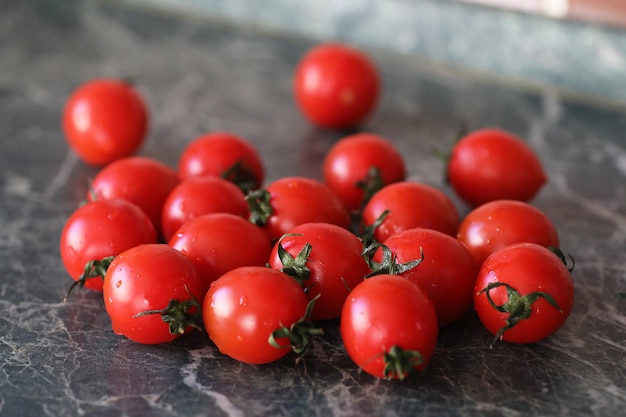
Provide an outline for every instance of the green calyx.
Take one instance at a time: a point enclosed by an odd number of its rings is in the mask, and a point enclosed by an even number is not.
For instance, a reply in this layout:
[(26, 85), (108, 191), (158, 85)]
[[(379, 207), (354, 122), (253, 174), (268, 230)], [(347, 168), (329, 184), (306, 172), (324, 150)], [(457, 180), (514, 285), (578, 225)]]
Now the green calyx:
[(100, 278), (103, 280), (106, 274), (108, 268), (113, 260), (114, 260), (115, 256), (109, 256), (99, 260), (92, 260), (86, 263), (83, 272), (79, 278), (75, 281), (72, 284), (68, 289), (64, 298), (64, 302), (66, 301), (70, 294), (76, 287), (83, 288), (85, 284), (88, 279), (96, 278)]
[(573, 272), (575, 265), (575, 260), (572, 255), (568, 253), (567, 257), (564, 252), (559, 248), (554, 246), (548, 246), (547, 248), (557, 256), (563, 263), (567, 268), (570, 273)]
[[(309, 279), (311, 271), (306, 264), (312, 249), (312, 245), (308, 243), (305, 244), (296, 257), (293, 257), (282, 245), (279, 240), (277, 248), (277, 254), (283, 266), (281, 271), (294, 278), (301, 287)], [(295, 236), (293, 235), (284, 235), (281, 240), (287, 236)]]
[[(433, 153), (437, 157), (444, 162), (444, 169), (443, 171), (444, 181), (446, 184), (450, 184), (449, 171), (448, 167), (452, 156), (452, 152), (450, 150), (446, 151), (439, 149), (434, 149)], [(469, 129), (467, 125), (467, 121), (462, 120), (457, 132), (453, 142), (454, 145), (458, 144), (469, 132)]]
[(223, 172), (220, 177), (231, 182), (238, 186), (241, 190), (247, 193), (257, 185), (257, 179), (254, 173), (248, 164), (246, 164), (243, 160), (239, 160)]
[(406, 350), (394, 344), (388, 351), (383, 354), (384, 365), (383, 374), (385, 378), (390, 379), (396, 378), (402, 380), (407, 376), (415, 372), (415, 368), (423, 363), (424, 359), (421, 353), (415, 350)]
[[(562, 310), (550, 294), (543, 292), (534, 292), (523, 296), (514, 288), (507, 283), (497, 282), (491, 282), (483, 289), (478, 294), (485, 293), (486, 297), (493, 308), (500, 312), (510, 314), (505, 321), (506, 325), (498, 330), (492, 343), (491, 347), (499, 340), (501, 340), (505, 332), (518, 324), (522, 320), (528, 319), (532, 313), (532, 306), (538, 299), (543, 298), (552, 306), (562, 313)], [(505, 287), (507, 291), (508, 301), (501, 305), (497, 305), (490, 296), (490, 291), (499, 287)]]
[(391, 212), (390, 210), (385, 210), (375, 221), (372, 225), (361, 225), (361, 229), (360, 238), (363, 242), (364, 246), (368, 246), (374, 243), (378, 243), (375, 237), (375, 232), (378, 227), (383, 223), (386, 218)]
[(164, 309), (150, 310), (140, 312), (132, 317), (135, 318), (153, 314), (159, 314), (164, 322), (168, 324), (170, 334), (176, 334), (180, 335), (184, 334), (187, 327), (190, 327), (202, 330), (200, 322), (202, 316), (201, 311), (201, 307), (198, 301), (194, 298), (182, 301), (172, 299)]
[[(385, 245), (378, 243), (373, 243), (364, 248), (363, 255), (372, 272), (371, 272), (364, 278), (369, 278), (376, 275), (386, 274), (395, 275), (399, 275), (416, 267), (423, 261), (424, 257), (423, 248), (420, 248), (421, 257), (404, 263), (399, 263), (397, 260), (397, 256), (392, 252), (390, 248)], [(377, 262), (372, 259), (374, 254), (379, 248), (382, 250), (382, 258), (381, 262)]]
[(379, 168), (375, 166), (371, 166), (368, 171), (365, 177), (355, 183), (355, 186), (363, 190), (363, 198), (360, 205), (360, 208), (363, 209), (367, 203), (375, 193), (385, 186), (384, 181), (382, 177), (382, 174)]
[[(296, 362), (302, 358), (310, 348), (314, 337), (323, 334), (323, 328), (316, 328), (310, 319), (315, 303), (320, 296), (319, 293), (315, 298), (311, 299), (307, 304), (304, 316), (289, 327), (283, 326), (271, 333), (268, 339), (268, 343), (275, 348), (282, 349), (289, 347), (297, 356)], [(289, 345), (282, 345), (276, 340), (284, 338), (289, 339)]]
[(249, 221), (258, 226), (262, 227), (266, 225), (269, 219), (273, 214), (273, 209), (270, 202), (271, 196), (267, 190), (261, 189), (259, 190), (251, 190), (246, 194), (245, 199), (248, 204), (250, 214), (249, 217)]

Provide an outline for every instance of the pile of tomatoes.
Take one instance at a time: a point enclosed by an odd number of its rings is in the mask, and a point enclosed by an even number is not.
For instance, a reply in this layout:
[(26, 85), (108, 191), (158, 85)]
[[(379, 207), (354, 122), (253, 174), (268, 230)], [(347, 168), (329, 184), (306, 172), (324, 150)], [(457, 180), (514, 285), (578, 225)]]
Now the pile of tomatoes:
[[(114, 332), (142, 344), (165, 343), (194, 330), (205, 331), (222, 353), (247, 364), (270, 363), (291, 352), (301, 358), (331, 320), (338, 320), (345, 351), (360, 369), (380, 378), (402, 378), (426, 366), (436, 346), (439, 329), (460, 319), (473, 308), (495, 340), (531, 344), (558, 331), (571, 312), (574, 294), (568, 259), (560, 252), (557, 229), (546, 215), (529, 203), (547, 180), (539, 159), (525, 142), (502, 129), (486, 128), (465, 134), (454, 146), (447, 159), (447, 179), (452, 190), (473, 209), (463, 218), (448, 195), (436, 187), (406, 179), (406, 162), (391, 140), (366, 131), (349, 135), (336, 142), (324, 157), (321, 180), (296, 176), (280, 178), (266, 184), (262, 156), (247, 140), (229, 132), (210, 132), (191, 141), (181, 152), (176, 170), (155, 159), (134, 155), (144, 140), (149, 116), (143, 99), (131, 85), (119, 80), (97, 79), (78, 87), (65, 106), (63, 126), (69, 145), (86, 163), (103, 167), (90, 182), (86, 201), (67, 220), (60, 237), (61, 259), (74, 282), (67, 294), (78, 286), (101, 292)], [(352, 46), (321, 43), (306, 54), (295, 71), (294, 88), (297, 106), (309, 121), (324, 128), (337, 129), (359, 126), (375, 108), (380, 88), (379, 75), (370, 57)]]

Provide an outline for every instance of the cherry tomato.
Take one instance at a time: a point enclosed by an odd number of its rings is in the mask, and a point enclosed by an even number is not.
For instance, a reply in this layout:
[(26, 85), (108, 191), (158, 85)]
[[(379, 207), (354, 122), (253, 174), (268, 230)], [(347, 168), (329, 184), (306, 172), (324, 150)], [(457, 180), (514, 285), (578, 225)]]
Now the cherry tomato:
[(379, 378), (402, 379), (411, 372), (423, 369), (429, 361), (436, 346), (438, 331), (437, 319), (432, 301), (418, 285), (400, 276), (383, 274), (366, 279), (353, 289), (343, 307), (340, 323), (340, 334), (349, 357), (364, 371)]
[(331, 319), (340, 317), (343, 304), (350, 290), (363, 280), (370, 270), (362, 254), (363, 246), (360, 240), (352, 233), (344, 228), (326, 223), (306, 223), (293, 228), (275, 244), (269, 257), (269, 267), (280, 270), (296, 278), (307, 291), (307, 296), (310, 300), (315, 298), (319, 295), (311, 315), (311, 319), (316, 320)]
[(215, 281), (206, 295), (203, 304), (203, 319), (208, 335), (222, 353), (240, 361), (253, 364), (269, 363), (283, 357), (293, 349), (288, 339), (284, 337), (275, 337), (275, 345), (270, 344), (270, 337), (281, 329), (289, 329), (306, 316), (308, 300), (302, 289), (293, 278), (279, 271), (265, 267), (241, 267), (228, 272)]
[(186, 221), (203, 214), (220, 213), (228, 213), (248, 218), (248, 208), (243, 191), (234, 184), (219, 177), (201, 176), (203, 177), (191, 177), (181, 181), (169, 194), (163, 205), (161, 224), (163, 236), (167, 242), (173, 235)]
[(164, 244), (146, 244), (129, 249), (116, 256), (106, 273), (103, 286), (103, 295), (106, 310), (111, 320), (113, 331), (134, 341), (145, 344), (157, 344), (171, 341), (198, 325), (201, 303), (205, 294), (202, 282), (192, 263), (180, 252)]
[[(461, 219), (452, 200), (442, 191), (434, 187), (421, 183), (410, 181), (402, 181), (385, 186), (372, 197), (363, 210), (362, 219), (364, 229), (375, 227), (374, 232), (375, 239), (382, 243), (393, 234), (416, 227), (423, 227), (437, 230), (450, 235), (456, 234)], [(381, 223), (376, 225), (387, 210), (388, 212)]]
[(107, 164), (117, 159), (133, 154), (142, 144), (146, 135), (148, 121), (147, 110), (143, 99), (135, 89), (128, 83), (120, 80), (106, 79), (96, 79), (82, 85), (70, 95), (64, 109), (62, 123), (63, 130), (69, 145), (83, 161), (89, 164), (99, 166)]
[(276, 240), (299, 224), (320, 222), (334, 224), (348, 229), (350, 225), (350, 214), (339, 198), (325, 184), (313, 179), (302, 177), (283, 177), (269, 184), (267, 188), (248, 193), (246, 197), (249, 205), (250, 215), (250, 221), (264, 229), (272, 241)]
[(472, 210), (461, 222), (457, 235), (458, 239), (465, 243), (476, 258), (481, 263), (492, 253), (511, 244), (527, 242), (536, 243), (548, 247), (559, 247), (559, 237), (555, 226), (549, 218), (539, 209), (527, 203), (514, 200), (496, 200), (482, 205)]
[(414, 228), (393, 235), (382, 243), (393, 257), (385, 259), (383, 248), (379, 248), (372, 259), (388, 273), (389, 268), (399, 268), (415, 260), (422, 260), (417, 265), (406, 270), (401, 269), (397, 274), (414, 282), (422, 288), (433, 301), (439, 325), (443, 326), (454, 322), (462, 317), (472, 306), (474, 286), (478, 271), (479, 265), (467, 247), (457, 239), (451, 236), (432, 229)]
[(381, 81), (376, 67), (371, 59), (362, 51), (352, 46), (336, 43), (324, 43), (313, 48), (305, 54), (296, 68), (293, 87), (296, 101), (298, 107), (305, 117), (313, 123), (325, 128), (338, 129), (353, 127), (363, 122), (371, 113), (377, 104)]
[(231, 269), (242, 266), (265, 266), (272, 247), (268, 237), (263, 230), (246, 220), (238, 216), (226, 213), (215, 213), (199, 216), (189, 220), (178, 229), (169, 241), (169, 245), (180, 251), (191, 260), (198, 271), (207, 290), (212, 282)]
[(264, 182), (264, 169), (261, 158), (255, 147), (241, 137), (228, 132), (213, 132), (201, 136), (189, 143), (180, 156), (178, 166), (178, 173), (181, 179), (198, 176), (212, 176), (221, 177), (235, 183), (243, 190), (258, 189)]
[(574, 287), (570, 272), (560, 257), (545, 247), (534, 243), (518, 243), (506, 247), (495, 252), (485, 260), (478, 274), (475, 286), (474, 305), (479, 318), (485, 328), (499, 339), (509, 342), (522, 344), (538, 342), (556, 332), (564, 323), (570, 314), (574, 300)]
[(509, 199), (527, 201), (534, 197), (546, 182), (546, 175), (539, 159), (535, 153), (525, 142), (508, 132), (498, 129), (487, 128), (475, 131), (463, 137), (453, 148), (447, 167), (448, 179), (453, 188), (462, 199), (472, 206), (477, 206), (490, 201), (502, 199)]
[(62, 231), (60, 241), (60, 252), (62, 261), (68, 273), (75, 281), (83, 283), (85, 287), (101, 292), (104, 272), (108, 266), (107, 258), (115, 256), (124, 251), (140, 244), (156, 243), (157, 239), (156, 233), (152, 223), (145, 213), (136, 205), (122, 199), (114, 199), (89, 202), (78, 208), (67, 220)]
[(161, 222), (163, 206), (168, 195), (178, 185), (179, 180), (175, 171), (163, 163), (148, 157), (132, 156), (117, 160), (103, 168), (93, 179), (91, 183), (91, 188), (87, 196), (88, 200), (119, 198), (127, 200), (137, 205), (144, 210), (153, 223), (159, 236), (161, 233)]
[(378, 135), (367, 133), (358, 133), (346, 137), (335, 143), (325, 156), (322, 169), (324, 181), (337, 195), (351, 212), (361, 210), (365, 204), (373, 194), (385, 185), (404, 180), (406, 175), (405, 163), (403, 157), (391, 142)]

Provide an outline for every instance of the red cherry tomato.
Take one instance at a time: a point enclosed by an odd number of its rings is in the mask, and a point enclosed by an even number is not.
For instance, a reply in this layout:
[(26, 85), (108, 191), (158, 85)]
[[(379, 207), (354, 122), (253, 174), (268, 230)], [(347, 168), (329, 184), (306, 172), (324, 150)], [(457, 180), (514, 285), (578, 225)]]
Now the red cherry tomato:
[(546, 175), (539, 159), (535, 153), (525, 142), (508, 132), (497, 129), (482, 129), (471, 133), (462, 138), (453, 148), (447, 167), (448, 179), (453, 188), (463, 200), (472, 206), (477, 206), (493, 200), (508, 199), (527, 201), (534, 197), (546, 181)]
[(187, 145), (180, 156), (178, 166), (178, 173), (181, 179), (199, 176), (212, 176), (221, 177), (235, 183), (243, 190), (258, 189), (264, 182), (264, 170), (261, 158), (255, 147), (241, 137), (228, 132), (214, 132), (200, 136)]
[(77, 209), (67, 220), (62, 231), (60, 241), (60, 252), (62, 261), (68, 273), (75, 281), (83, 280), (84, 286), (92, 290), (101, 291), (104, 276), (103, 272), (107, 267), (105, 259), (118, 254), (139, 244), (156, 243), (157, 239), (155, 230), (152, 223), (145, 213), (137, 206), (125, 200), (115, 199), (90, 202)]
[(121, 253), (113, 260), (104, 279), (103, 294), (106, 310), (111, 320), (113, 331), (134, 341), (145, 344), (153, 344), (169, 342), (192, 329), (192, 325), (198, 325), (201, 304), (204, 296), (204, 287), (192, 263), (180, 252), (164, 244), (148, 244), (137, 246)]
[(500, 339), (508, 342), (525, 344), (539, 341), (553, 334), (564, 324), (570, 313), (574, 302), (574, 287), (570, 272), (560, 257), (545, 247), (532, 243), (520, 243), (508, 246), (495, 252), (485, 260), (479, 272), (475, 286), (474, 306), (480, 320), (487, 330)]
[(401, 379), (411, 372), (423, 369), (429, 361), (436, 346), (438, 331), (436, 314), (431, 300), (418, 285), (402, 277), (395, 275), (377, 275), (362, 282), (352, 290), (343, 307), (340, 324), (340, 333), (348, 355), (363, 371), (380, 378)]
[(313, 179), (302, 177), (283, 177), (273, 182), (265, 189), (253, 191), (246, 196), (249, 204), (250, 220), (265, 230), (272, 241), (276, 240), (296, 226), (305, 223), (329, 223), (348, 229), (350, 225), (350, 214), (339, 198), (325, 184)]
[(409, 181), (402, 181), (385, 186), (372, 197), (365, 207), (362, 214), (362, 220), (364, 228), (373, 228), (386, 210), (388, 213), (374, 231), (374, 238), (382, 243), (392, 235), (411, 228), (420, 227), (433, 229), (451, 235), (455, 235), (461, 219), (452, 200), (442, 191), (434, 187), (421, 183)]
[(391, 142), (377, 135), (368, 133), (359, 133), (346, 137), (335, 143), (325, 156), (322, 169), (324, 181), (337, 195), (351, 212), (361, 210), (369, 198), (377, 191), (385, 185), (404, 180), (406, 175), (405, 163), (403, 157)]
[(280, 270), (295, 277), (307, 291), (307, 297), (311, 300), (320, 295), (311, 314), (311, 319), (316, 320), (332, 319), (340, 316), (343, 304), (350, 290), (363, 280), (370, 270), (362, 254), (363, 246), (360, 240), (352, 233), (344, 228), (326, 223), (305, 223), (292, 229), (275, 244), (269, 257), (269, 267)]
[(354, 47), (337, 43), (325, 43), (317, 46), (308, 51), (297, 66), (294, 79), (294, 92), (297, 105), (306, 118), (315, 124), (325, 128), (338, 129), (353, 127), (361, 123), (370, 115), (377, 104), (381, 81), (376, 67), (371, 59), (362, 51)]
[(91, 184), (91, 189), (87, 196), (88, 200), (119, 198), (127, 200), (137, 205), (144, 210), (153, 223), (159, 235), (161, 235), (161, 221), (163, 206), (168, 195), (178, 185), (179, 180), (175, 171), (166, 165), (152, 158), (133, 156), (117, 160), (103, 168), (94, 178)]
[(110, 79), (97, 79), (86, 83), (81, 86), (71, 94), (64, 108), (62, 124), (65, 135), (69, 145), (83, 161), (89, 164), (98, 166), (107, 164), (117, 159), (133, 154), (142, 144), (146, 134), (148, 121), (147, 110), (143, 99), (131, 85), (123, 81)]
[(274, 346), (269, 342), (270, 336), (283, 327), (289, 328), (305, 316), (308, 300), (302, 289), (293, 278), (279, 271), (264, 267), (241, 267), (228, 272), (213, 283), (203, 302), (203, 319), (208, 335), (222, 353), (240, 361), (253, 364), (260, 364), (272, 362), (284, 356), (292, 350), (289, 340), (284, 337), (277, 337), (275, 341), (279, 347)]
[(443, 326), (454, 322), (462, 317), (472, 307), (474, 286), (478, 271), (479, 265), (467, 247), (457, 239), (449, 235), (431, 229), (419, 228), (414, 228), (395, 234), (383, 242), (393, 256), (393, 259), (384, 259), (382, 247), (375, 253), (373, 260), (385, 267), (385, 263), (393, 263), (392, 267), (422, 259), (420, 264), (397, 274), (418, 284), (433, 301), (439, 325)]
[(548, 247), (559, 247), (559, 237), (555, 226), (549, 218), (539, 209), (527, 203), (514, 200), (496, 200), (482, 205), (472, 210), (461, 222), (457, 235), (458, 239), (465, 243), (476, 258), (481, 263), (492, 253), (511, 244), (527, 242), (536, 243)]
[(248, 218), (248, 208), (245, 198), (245, 194), (234, 184), (218, 177), (203, 176), (201, 177), (191, 177), (181, 181), (169, 194), (163, 205), (161, 224), (163, 236), (167, 242), (173, 235), (186, 221), (203, 214), (220, 213), (228, 213)]
[(224, 213), (216, 213), (199, 216), (189, 220), (178, 229), (169, 241), (169, 245), (180, 251), (191, 260), (201, 276), (207, 290), (212, 282), (228, 271), (241, 266), (265, 266), (272, 247), (271, 243), (265, 232), (245, 219), (235, 215)]

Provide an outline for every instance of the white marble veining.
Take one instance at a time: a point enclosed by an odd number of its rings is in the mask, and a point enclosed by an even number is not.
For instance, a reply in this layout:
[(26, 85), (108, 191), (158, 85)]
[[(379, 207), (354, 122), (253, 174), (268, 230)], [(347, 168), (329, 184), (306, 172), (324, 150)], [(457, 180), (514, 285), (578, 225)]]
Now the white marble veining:
[(379, 381), (357, 370), (341, 346), (336, 322), (325, 323), (326, 332), (305, 360), (295, 365), (291, 356), (265, 366), (242, 365), (220, 354), (204, 334), (194, 334), (163, 346), (142, 346), (113, 334), (99, 294), (78, 290), (66, 304), (62, 302), (69, 280), (59, 258), (58, 241), (65, 219), (84, 197), (88, 179), (97, 171), (82, 164), (67, 148), (59, 128), (63, 101), (79, 83), (93, 77), (131, 75), (149, 100), (152, 117), (149, 140), (141, 153), (174, 165), (185, 143), (209, 129), (229, 129), (257, 144), (266, 163), (269, 180), (286, 175), (320, 176), (319, 166), (323, 153), (342, 133), (315, 130), (296, 112), (290, 90), (291, 71), (311, 42), (155, 15), (150, 15), (93, 2), (34, 0), (6, 3), (0, 17), (0, 317), (0, 417), (9, 416), (355, 416), (607, 416), (621, 413), (626, 399), (626, 145), (626, 113), (619, 109), (593, 106), (562, 97), (556, 89), (522, 90), (428, 64), (417, 58), (378, 51), (372, 52), (382, 68), (386, 90), (380, 108), (364, 128), (391, 138), (405, 154), (411, 178), (449, 189), (443, 182), (441, 162), (432, 155), (433, 148), (448, 148), (462, 120), (473, 128), (495, 124), (525, 137), (541, 156), (551, 180), (534, 202), (555, 221), (565, 248), (576, 257), (576, 301), (570, 319), (557, 334), (535, 345), (517, 346), (499, 343), (489, 350), (491, 338), (471, 313), (459, 323), (443, 329), (432, 363), (423, 374), (402, 382)]

